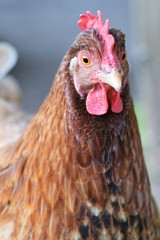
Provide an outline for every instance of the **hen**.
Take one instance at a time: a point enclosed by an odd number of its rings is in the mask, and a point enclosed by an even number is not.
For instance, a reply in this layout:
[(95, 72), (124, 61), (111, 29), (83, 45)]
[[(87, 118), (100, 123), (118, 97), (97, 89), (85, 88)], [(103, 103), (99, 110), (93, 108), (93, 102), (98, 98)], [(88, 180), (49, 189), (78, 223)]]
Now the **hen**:
[[(61, 240), (108, 240), (112, 239), (119, 240), (147, 239), (154, 240), (160, 239), (159, 226), (159, 215), (151, 193), (150, 185), (142, 151), (141, 143), (128, 82), (128, 65), (125, 47), (125, 36), (121, 31), (114, 29), (109, 29), (109, 21), (103, 22), (101, 14), (99, 10), (96, 17), (88, 11), (86, 15), (81, 15), (78, 25), (82, 31), (66, 54), (61, 64), (52, 87), (48, 96), (26, 129), (27, 121), (25, 115), (15, 108), (9, 108), (1, 113), (0, 182), (0, 239), (25, 240), (31, 239), (42, 240), (48, 239)], [(4, 144), (3, 139), (8, 139)]]

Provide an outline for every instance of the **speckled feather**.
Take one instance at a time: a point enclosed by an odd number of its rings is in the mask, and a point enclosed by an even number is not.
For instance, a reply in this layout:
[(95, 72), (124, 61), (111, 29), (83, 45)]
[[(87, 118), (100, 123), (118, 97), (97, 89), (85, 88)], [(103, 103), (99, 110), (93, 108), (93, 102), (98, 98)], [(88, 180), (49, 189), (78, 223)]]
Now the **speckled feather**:
[[(44, 239), (67, 240), (108, 240), (112, 239), (119, 240), (147, 239), (154, 240), (160, 239), (159, 230), (159, 216), (152, 196), (142, 151), (141, 144), (128, 82), (121, 93), (124, 106), (123, 112), (116, 114), (110, 111), (102, 116), (93, 116), (86, 111), (85, 98), (80, 98), (74, 87), (73, 78), (70, 74), (69, 69), (70, 60), (75, 56), (80, 49), (89, 49), (100, 54), (103, 48), (103, 43), (94, 30), (80, 34), (67, 53), (63, 60), (56, 76), (55, 81), (48, 96), (31, 122), (16, 142), (0, 150), (0, 233), (1, 239), (24, 240), (40, 240)], [(115, 51), (117, 55), (124, 49), (124, 36), (120, 31), (113, 29), (109, 31), (115, 37)], [(128, 76), (128, 63), (123, 64), (124, 78)]]

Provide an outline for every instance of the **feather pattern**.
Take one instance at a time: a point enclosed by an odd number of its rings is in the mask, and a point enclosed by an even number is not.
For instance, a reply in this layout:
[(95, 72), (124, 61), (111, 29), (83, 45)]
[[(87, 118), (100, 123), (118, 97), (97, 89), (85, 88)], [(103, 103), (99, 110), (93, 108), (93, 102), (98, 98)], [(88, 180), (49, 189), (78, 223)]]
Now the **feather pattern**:
[[(102, 51), (103, 42), (98, 34), (94, 31), (81, 33), (66, 54), (62, 62), (48, 96), (33, 119), (27, 127), (20, 130), (21, 134), (11, 144), (7, 143), (0, 151), (0, 233), (3, 239), (22, 240), (35, 240), (47, 239), (70, 240), (115, 239), (119, 240), (146, 239), (156, 240), (160, 238), (158, 230), (159, 222), (159, 216), (151, 192), (147, 171), (145, 166), (139, 134), (128, 82), (126, 84), (121, 93), (121, 97), (124, 105), (123, 111), (118, 114), (113, 113), (110, 109), (107, 114), (100, 116), (91, 115), (87, 112), (85, 104), (85, 96), (81, 98), (74, 87), (74, 77), (69, 70), (70, 62), (81, 49), (89, 49), (97, 54)], [(114, 38), (116, 46), (115, 51), (124, 48), (124, 36), (119, 30), (111, 29), (110, 33)], [(123, 81), (128, 78), (128, 65), (126, 61), (122, 64), (123, 72)]]

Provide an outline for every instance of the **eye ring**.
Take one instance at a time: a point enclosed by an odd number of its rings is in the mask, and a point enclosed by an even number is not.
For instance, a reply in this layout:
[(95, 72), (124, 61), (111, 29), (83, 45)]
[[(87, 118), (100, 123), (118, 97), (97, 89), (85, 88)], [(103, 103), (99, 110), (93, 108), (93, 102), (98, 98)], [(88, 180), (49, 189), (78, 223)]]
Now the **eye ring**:
[(82, 62), (85, 67), (89, 67), (91, 64), (91, 59), (85, 55), (83, 55), (82, 58)]

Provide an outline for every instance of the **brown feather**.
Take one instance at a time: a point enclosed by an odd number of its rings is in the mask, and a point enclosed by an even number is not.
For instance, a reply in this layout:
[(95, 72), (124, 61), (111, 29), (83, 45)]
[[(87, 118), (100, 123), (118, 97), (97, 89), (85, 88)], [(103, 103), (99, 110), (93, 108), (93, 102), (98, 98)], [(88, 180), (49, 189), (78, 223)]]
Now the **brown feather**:
[[(94, 32), (81, 34), (68, 52), (63, 60), (50, 93), (24, 133), (20, 135), (18, 143), (9, 145), (9, 154), (7, 146), (0, 151), (1, 162), (0, 177), (0, 232), (9, 225), (11, 235), (7, 239), (17, 240), (40, 239), (60, 239), (65, 240), (74, 239), (151, 239), (155, 240), (160, 239), (158, 232), (159, 217), (152, 196), (147, 171), (145, 166), (139, 134), (128, 84), (121, 94), (125, 109), (119, 114), (115, 114), (110, 111), (102, 116), (91, 116), (86, 110), (85, 99), (80, 98), (74, 87), (73, 79), (68, 70), (70, 61), (81, 48), (97, 48), (100, 53), (103, 46), (98, 35)], [(112, 29), (111, 33), (115, 38), (117, 48), (124, 48), (124, 35), (119, 31)], [(125, 76), (128, 76), (128, 63), (124, 67)]]

